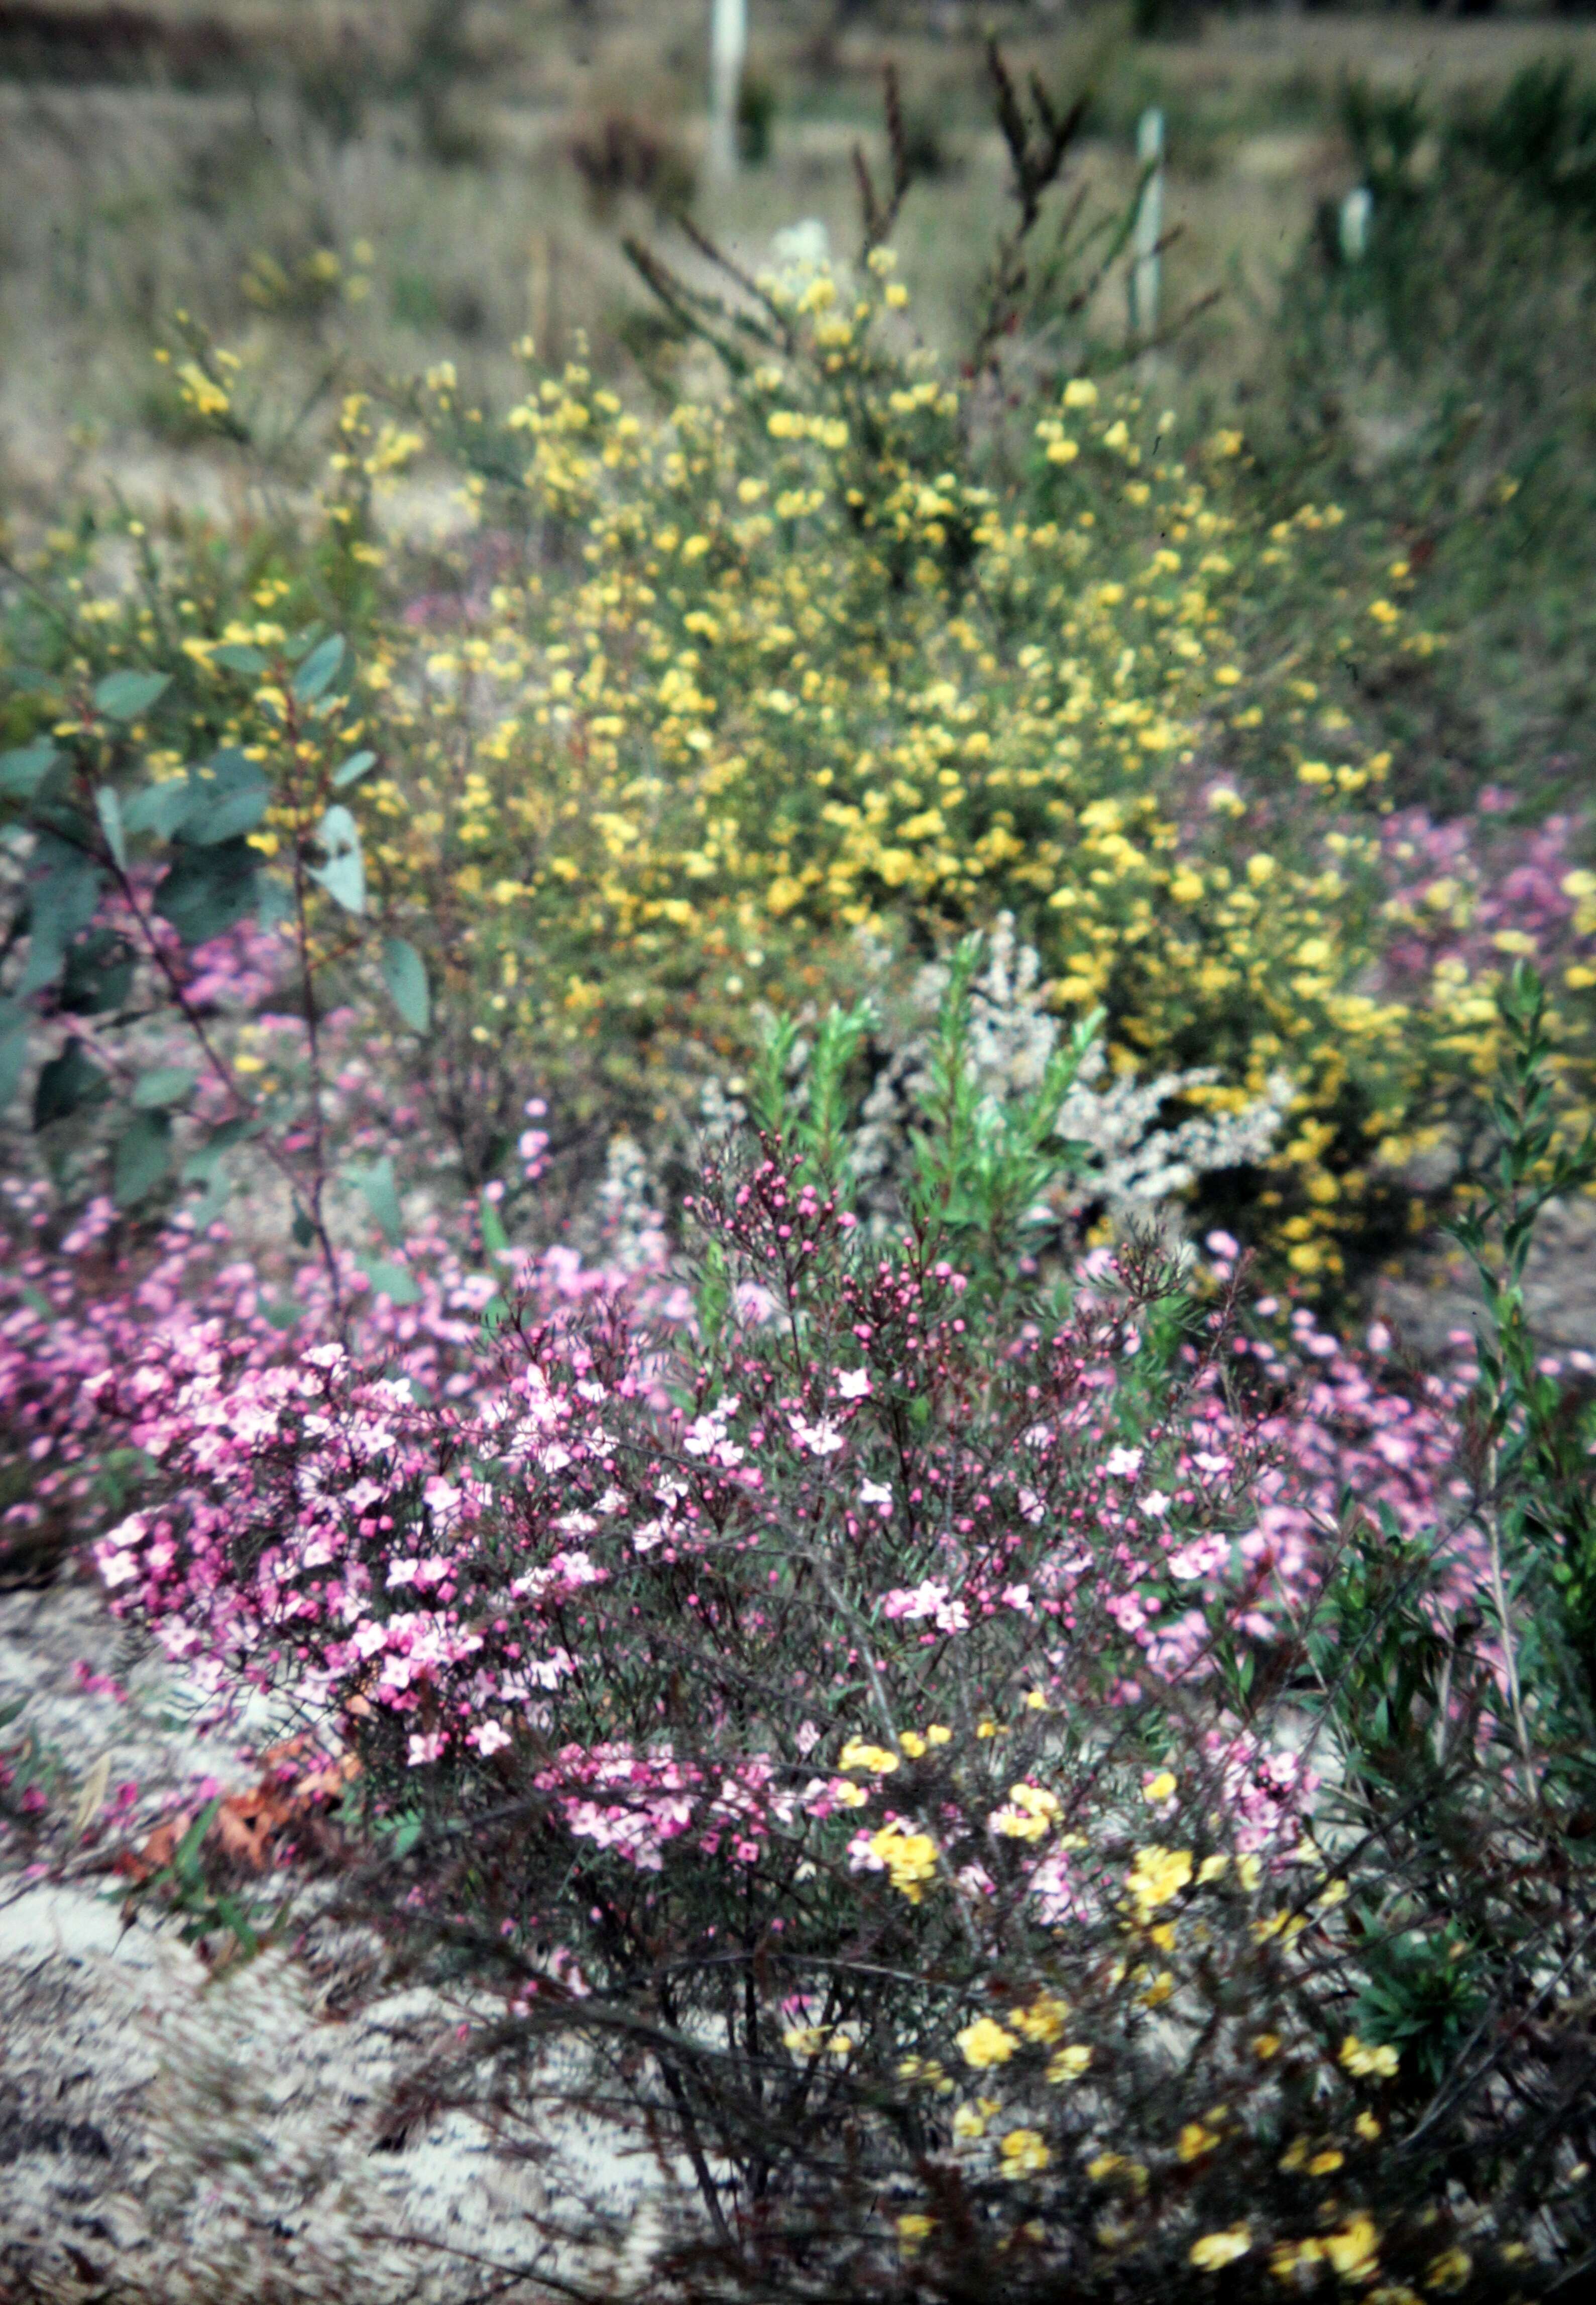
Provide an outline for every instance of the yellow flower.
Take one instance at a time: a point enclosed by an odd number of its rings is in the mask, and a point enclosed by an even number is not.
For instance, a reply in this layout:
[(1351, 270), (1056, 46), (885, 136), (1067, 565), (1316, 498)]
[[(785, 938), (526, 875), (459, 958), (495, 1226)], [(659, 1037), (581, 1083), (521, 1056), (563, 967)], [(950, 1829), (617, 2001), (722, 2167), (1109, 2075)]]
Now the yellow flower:
[(906, 1832), (896, 1822), (887, 1825), (870, 1839), (869, 1849), (887, 1867), (893, 1887), (914, 1905), (921, 1901), (924, 1883), (935, 1874), (938, 1853), (937, 1845), (928, 1834)]
[(1323, 2237), (1320, 2243), (1321, 2252), (1337, 2274), (1346, 2279), (1367, 2280), (1378, 2267), (1379, 2231), (1367, 2215), (1359, 2211), (1341, 2230)]
[(1053, 1793), (1022, 1780), (1010, 1786), (1008, 1804), (991, 1814), (990, 1828), (998, 1836), (1033, 1841), (1044, 1837), (1059, 1813), (1060, 1806)]
[(1278, 2054), (1282, 2047), (1281, 2037), (1277, 2033), (1266, 2031), (1253, 2037), (1251, 2045), (1254, 2053), (1260, 2059), (1267, 2062)]
[(783, 2035), (784, 2045), (795, 2054), (813, 2059), (826, 2054), (842, 2059), (852, 2054), (855, 2045), (854, 2038), (843, 2029), (811, 2026), (791, 2029)]
[(1050, 2083), (1064, 2084), (1077, 2080), (1089, 2068), (1092, 2060), (1092, 2051), (1089, 2045), (1073, 2044), (1062, 2047), (1054, 2054), (1046, 2069), (1046, 2078)]
[(1427, 2288), (1444, 2292), (1462, 2287), (1468, 2278), (1472, 2262), (1468, 2253), (1461, 2248), (1456, 2246), (1435, 2258), (1427, 2269), (1424, 2278)]
[(917, 1759), (923, 1756), (928, 1748), (926, 1739), (915, 1731), (905, 1731), (900, 1734), (899, 1742), (903, 1753), (912, 1759)]
[(888, 1750), (857, 1739), (850, 1739), (844, 1744), (837, 1765), (844, 1770), (862, 1770), (879, 1775), (890, 1773), (900, 1766), (899, 1756)]
[(1250, 2227), (1244, 2223), (1228, 2229), (1205, 2235), (1193, 2245), (1189, 2252), (1189, 2261), (1199, 2269), (1207, 2272), (1216, 2272), (1235, 2262), (1249, 2252), (1252, 2245)]
[(1008, 2022), (1025, 2038), (1043, 2044), (1057, 2039), (1061, 2035), (1069, 2012), (1069, 2004), (1060, 1997), (1043, 1995), (1027, 2007), (1011, 2010)]
[(982, 2017), (955, 2035), (956, 2043), (966, 2064), (974, 2069), (987, 2069), (1005, 2063), (1019, 2047), (1017, 2037), (990, 2018)]
[(1001, 2139), (999, 2148), (1005, 2175), (1013, 2178), (1039, 2173), (1049, 2165), (1050, 2154), (1040, 2132), (1033, 2130), (1023, 2128), (1007, 2132)]
[(1203, 2157), (1221, 2141), (1218, 2133), (1201, 2122), (1189, 2122), (1182, 2128), (1176, 2142), (1177, 2156), (1182, 2163), (1189, 2163)]
[(1364, 2044), (1354, 2034), (1345, 2037), (1339, 2054), (1339, 2061), (1344, 2069), (1355, 2077), (1363, 2078), (1374, 2076), (1388, 2078), (1394, 2076), (1398, 2069), (1398, 2053), (1388, 2045), (1372, 2046)]
[(1161, 1804), (1173, 1797), (1177, 1789), (1177, 1779), (1168, 1770), (1162, 1770), (1143, 1783), (1142, 1793), (1142, 1799), (1150, 1805)]
[(1137, 1919), (1145, 1924), (1159, 1908), (1173, 1900), (1192, 1881), (1194, 1868), (1191, 1853), (1153, 1844), (1139, 1849), (1125, 1884), (1135, 1902)]

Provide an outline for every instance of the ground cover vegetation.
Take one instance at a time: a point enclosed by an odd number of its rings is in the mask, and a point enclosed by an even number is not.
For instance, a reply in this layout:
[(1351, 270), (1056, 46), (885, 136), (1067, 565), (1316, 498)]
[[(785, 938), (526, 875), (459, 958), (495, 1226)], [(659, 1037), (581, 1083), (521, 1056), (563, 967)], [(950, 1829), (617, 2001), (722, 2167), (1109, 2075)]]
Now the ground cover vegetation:
[[(439, 360), (420, 378), (343, 379), (312, 484), (287, 493), (267, 338), (233, 347), (185, 312), (160, 345), (174, 404), (262, 477), (240, 519), (90, 509), (8, 549), (0, 594), (0, 1090), (8, 1262), (0, 1287), (0, 1510), (8, 1574), (41, 1577), (87, 1536), (108, 1595), (212, 1705), (250, 1691), (298, 1734), (267, 1798), (165, 1821), (129, 1878), (248, 1957), (270, 1933), (259, 1869), (318, 1867), (414, 1956), (502, 2001), (418, 2087), (514, 2123), (576, 2104), (649, 2146), (661, 2173), (649, 2294), (725, 2297), (1568, 2294), (1589, 2268), (1591, 1714), (1596, 1686), (1590, 1361), (1537, 1346), (1523, 1288), (1540, 1210), (1589, 1188), (1596, 891), (1577, 787), (1582, 533), (1574, 353), (1589, 281), (1583, 98), (1553, 72), (1445, 115), (1349, 98), (1371, 234), (1310, 236), (1275, 327), (1276, 364), (1238, 413), (1181, 372), (1182, 347), (1104, 330), (1139, 191), (1081, 200), (1079, 111), (988, 53), (1006, 181), (993, 251), (956, 346), (916, 326), (913, 127), (895, 82), (846, 254), (799, 236), (750, 264), (686, 215), (632, 238), (641, 382), (526, 344), (502, 397)], [(1366, 1306), (1377, 1269), (1444, 1221), (1479, 1270), (1483, 1329), (1443, 1367), (1416, 1367)], [(46, 1863), (71, 1794), (26, 1739), (4, 1766), (6, 1832)], [(423, 481), (451, 509), (420, 539), (392, 512)]]

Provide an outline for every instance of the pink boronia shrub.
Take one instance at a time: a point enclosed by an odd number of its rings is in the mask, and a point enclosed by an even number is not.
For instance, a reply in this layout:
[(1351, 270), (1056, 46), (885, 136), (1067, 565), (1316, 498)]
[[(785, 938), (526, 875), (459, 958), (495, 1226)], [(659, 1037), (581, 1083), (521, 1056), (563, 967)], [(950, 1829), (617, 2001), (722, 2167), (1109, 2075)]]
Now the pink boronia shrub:
[[(259, 1355), (226, 1323), (198, 1322), (103, 1360), (83, 1389), (87, 1414), (151, 1467), (143, 1501), (98, 1548), (107, 1587), (209, 1686), (274, 1688), (361, 1762), (348, 1821), (365, 1839), (364, 1888), (450, 1967), (503, 1985), (503, 2020), (473, 2030), (429, 2084), (553, 2118), (561, 2096), (634, 2131), (660, 2158), (662, 2208), (649, 2295), (923, 2299), (1502, 2295), (1548, 2290), (1581, 2246), (1590, 2060), (1575, 2008), (1588, 1930), (1566, 1870), (1545, 1861), (1538, 1756), (1501, 1749), (1501, 1659), (1486, 1638), (1489, 1541), (1456, 1450), (1456, 1389), (1358, 1363), (1306, 1320), (1272, 1346), (1248, 1333), (1233, 1292), (1197, 1302), (1152, 1251), (1091, 1260), (1057, 1299), (1019, 1302), (921, 1210), (898, 1235), (868, 1240), (817, 1161), (768, 1136), (756, 1157), (712, 1170), (694, 1206), (705, 1271), (692, 1323), (642, 1326), (616, 1298), (523, 1309), (428, 1392), (331, 1339), (292, 1357)], [(1371, 1725), (1369, 1658), (1408, 1679)], [(589, 2236), (604, 2204), (569, 2202)]]

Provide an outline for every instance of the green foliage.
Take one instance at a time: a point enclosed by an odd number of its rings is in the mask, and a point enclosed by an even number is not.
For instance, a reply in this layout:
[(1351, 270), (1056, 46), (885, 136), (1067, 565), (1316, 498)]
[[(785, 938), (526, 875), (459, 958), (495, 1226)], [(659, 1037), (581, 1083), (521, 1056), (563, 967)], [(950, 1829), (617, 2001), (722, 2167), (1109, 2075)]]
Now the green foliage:
[(1530, 1596), (1532, 1614), (1546, 1571), (1561, 1597), (1568, 1634), (1583, 1671), (1585, 1705), (1596, 1710), (1596, 1484), (1592, 1477), (1596, 1418), (1547, 1365), (1530, 1326), (1524, 1280), (1537, 1221), (1548, 1204), (1596, 1182), (1596, 1128), (1575, 1145), (1557, 1144), (1545, 988), (1533, 971), (1521, 963), (1500, 995), (1507, 1054), (1490, 1110), (1498, 1144), (1494, 1170), (1483, 1179), (1483, 1207), (1464, 1209), (1449, 1228), (1470, 1256), (1484, 1296), (1491, 1328), (1479, 1347), (1478, 1441), (1505, 1557)]
[(1337, 201), (1321, 208), (1319, 232), (1288, 276), (1252, 426), (1273, 500), (1303, 489), (1305, 466), (1349, 513), (1348, 540), (1369, 566), (1391, 557), (1413, 564), (1415, 608), (1447, 643), (1418, 665), (1364, 669), (1365, 695), (1405, 756), (1402, 794), (1453, 809), (1495, 778), (1553, 797), (1592, 739), (1596, 634), (1590, 612), (1596, 506), (1590, 449), (1588, 353), (1596, 279), (1592, 244), (1596, 98), (1565, 66), (1537, 64), (1521, 72), (1499, 97), (1440, 105), (1417, 92), (1396, 94), (1356, 81), (1343, 93), (1352, 180), (1373, 195), (1366, 248), (1353, 255), (1342, 244)]

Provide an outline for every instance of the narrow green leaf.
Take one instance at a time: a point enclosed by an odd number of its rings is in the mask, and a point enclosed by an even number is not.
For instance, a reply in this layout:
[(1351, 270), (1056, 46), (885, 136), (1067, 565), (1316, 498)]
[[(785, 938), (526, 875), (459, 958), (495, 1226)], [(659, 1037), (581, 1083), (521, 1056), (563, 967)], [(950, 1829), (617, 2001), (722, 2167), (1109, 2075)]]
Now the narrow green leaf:
[(96, 710), (111, 719), (129, 723), (139, 719), (151, 709), (168, 687), (171, 676), (125, 670), (114, 673), (102, 679), (92, 693)]
[(127, 855), (122, 812), (117, 793), (109, 786), (101, 786), (96, 792), (96, 805), (100, 823), (112, 855), (119, 870), (125, 872), (127, 868)]
[(490, 1255), (502, 1253), (509, 1248), (508, 1236), (497, 1207), (485, 1199), (480, 1205), (480, 1223), (485, 1250)]
[(362, 750), (351, 756), (335, 770), (332, 780), (335, 788), (343, 789), (353, 784), (365, 775), (376, 762), (377, 755), (371, 750)]
[(383, 981), (404, 1024), (419, 1034), (428, 1032), (430, 1019), (429, 993), (424, 964), (414, 948), (404, 940), (391, 936), (383, 942), (380, 966)]

